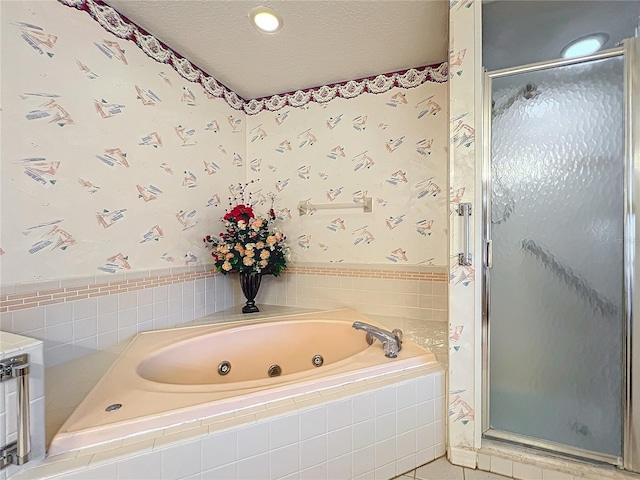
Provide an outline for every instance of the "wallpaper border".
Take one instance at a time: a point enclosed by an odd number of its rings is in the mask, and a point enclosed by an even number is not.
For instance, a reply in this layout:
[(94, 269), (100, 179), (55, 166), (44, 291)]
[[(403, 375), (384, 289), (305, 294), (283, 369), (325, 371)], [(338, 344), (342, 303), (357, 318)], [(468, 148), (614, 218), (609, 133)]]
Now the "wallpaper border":
[(170, 65), (186, 80), (201, 84), (207, 93), (216, 98), (223, 98), (232, 109), (242, 110), (249, 115), (255, 115), (264, 110), (277, 111), (287, 106), (300, 107), (312, 102), (325, 103), (335, 98), (351, 99), (366, 93), (382, 94), (394, 87), (413, 88), (427, 82), (445, 83), (448, 79), (448, 62), (424, 66), (336, 83), (248, 100), (243, 98), (197, 66), (101, 0), (57, 0), (61, 4), (86, 12), (106, 30), (119, 38), (134, 42), (145, 54), (157, 62)]

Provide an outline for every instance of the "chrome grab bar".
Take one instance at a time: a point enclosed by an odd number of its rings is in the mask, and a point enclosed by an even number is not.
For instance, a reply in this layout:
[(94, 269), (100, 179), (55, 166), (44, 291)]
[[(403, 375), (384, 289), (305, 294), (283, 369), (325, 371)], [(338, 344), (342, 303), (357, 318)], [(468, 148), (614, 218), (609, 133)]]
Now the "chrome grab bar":
[(463, 228), (463, 252), (458, 254), (458, 261), (460, 266), (468, 266), (472, 265), (472, 258), (470, 242), (470, 219), (472, 208), (471, 203), (460, 203), (456, 211), (458, 215), (464, 217)]
[(29, 461), (31, 452), (30, 435), (30, 415), (29, 392), (29, 377), (30, 369), (29, 358), (27, 354), (21, 354), (0, 361), (0, 381), (5, 381), (13, 378), (17, 378), (17, 440), (0, 448), (0, 470), (5, 468), (11, 464), (22, 465)]
[(303, 200), (298, 203), (298, 211), (300, 216), (310, 214), (317, 210), (334, 209), (359, 209), (366, 213), (372, 212), (372, 197), (363, 197), (362, 202), (344, 203), (337, 203), (315, 204), (310, 202), (310, 200)]

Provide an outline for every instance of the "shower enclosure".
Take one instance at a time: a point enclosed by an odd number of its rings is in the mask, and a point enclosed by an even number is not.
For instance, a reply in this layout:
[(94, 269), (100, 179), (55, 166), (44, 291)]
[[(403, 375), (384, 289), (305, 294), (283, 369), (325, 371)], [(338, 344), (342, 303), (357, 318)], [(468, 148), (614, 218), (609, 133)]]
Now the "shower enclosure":
[(637, 419), (634, 426), (632, 388), (633, 337), (635, 285), (637, 211), (640, 195), (633, 179), (640, 174), (640, 155), (638, 142), (640, 86), (640, 49), (637, 39), (631, 39), (625, 46), (580, 59), (555, 61), (490, 72), (485, 77), (484, 232), (485, 245), (484, 294), (485, 377), (484, 382), (484, 437), (538, 448), (639, 471)]

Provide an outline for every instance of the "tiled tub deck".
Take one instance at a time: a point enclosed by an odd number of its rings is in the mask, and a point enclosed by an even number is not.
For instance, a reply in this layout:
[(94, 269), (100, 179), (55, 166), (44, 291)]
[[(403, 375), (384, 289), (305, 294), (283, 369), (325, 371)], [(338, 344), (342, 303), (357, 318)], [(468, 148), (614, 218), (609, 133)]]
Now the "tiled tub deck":
[[(16, 477), (20, 479), (51, 478), (173, 478), (177, 479), (284, 478), (391, 478), (445, 454), (445, 428), (444, 369), (442, 364), (433, 364), (394, 374), (382, 380), (372, 378), (326, 390), (309, 392), (295, 397), (172, 427), (93, 447), (50, 457)], [(117, 357), (122, 347), (47, 369), (47, 441)], [(406, 336), (436, 353), (441, 362), (446, 356), (446, 324), (368, 315), (372, 320), (392, 328), (403, 328)], [(200, 319), (192, 324), (231, 322), (243, 318), (238, 308)], [(310, 310), (266, 306), (259, 315), (265, 318), (276, 315), (302, 313)]]

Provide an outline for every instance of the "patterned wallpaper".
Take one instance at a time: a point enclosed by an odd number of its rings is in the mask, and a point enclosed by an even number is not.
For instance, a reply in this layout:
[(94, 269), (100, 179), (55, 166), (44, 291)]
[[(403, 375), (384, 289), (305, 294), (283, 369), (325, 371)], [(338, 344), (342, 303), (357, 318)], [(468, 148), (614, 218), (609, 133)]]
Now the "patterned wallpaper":
[(1, 111), (2, 128), (1, 167), (2, 230), (0, 239), (2, 284), (197, 264), (208, 257), (200, 239), (225, 210), (219, 199), (228, 197), (228, 185), (244, 177), (245, 137), (245, 114), (208, 95), (201, 86), (184, 80), (169, 66), (151, 60), (136, 46), (109, 33), (85, 14), (52, 1), (32, 2), (2, 2), (2, 42), (3, 64)]
[[(451, 214), (449, 306), (449, 379), (448, 384), (449, 406), (449, 454), (453, 461), (475, 467), (475, 454), (465, 456), (461, 454), (479, 446), (481, 437), (477, 436), (480, 404), (477, 377), (481, 371), (482, 363), (476, 363), (481, 347), (476, 341), (481, 319), (476, 317), (476, 301), (481, 301), (477, 296), (476, 268), (480, 272), (483, 259), (481, 254), (472, 250), (475, 244), (474, 225), (481, 224), (481, 203), (476, 201), (476, 148), (480, 148), (476, 141), (476, 128), (480, 120), (480, 112), (475, 111), (476, 95), (481, 95), (482, 90), (479, 77), (481, 57), (480, 48), (475, 47), (481, 42), (480, 21), (481, 2), (469, 0), (451, 0), (450, 5), (450, 37), (449, 41), (450, 87), (450, 205)], [(460, 202), (472, 202), (471, 239), (473, 266), (462, 266), (458, 264), (457, 254), (462, 251), (461, 227), (463, 219), (453, 212)]]
[[(293, 248), (293, 261), (445, 266), (447, 259), (447, 84), (443, 82), (446, 65), (345, 83), (353, 98), (331, 94), (333, 86), (316, 89), (329, 95), (294, 107), (279, 102), (277, 112), (266, 107), (250, 117), (198, 82), (185, 80), (186, 59), (175, 59), (171, 65), (156, 61), (119, 31), (130, 27), (118, 22), (115, 36), (84, 12), (51, 0), (39, 2), (2, 2), (3, 65), (12, 65), (11, 74), (4, 73), (0, 113), (3, 126), (1, 192), (0, 272), (2, 284), (7, 284), (211, 263), (201, 240), (204, 235), (217, 233), (234, 184), (253, 179), (253, 202), (269, 207), (271, 193), (276, 195), (275, 206)], [(373, 197), (373, 213), (330, 209), (299, 218), (296, 207), (299, 201), (353, 204), (365, 196)], [(87, 8), (100, 3), (84, 0), (75, 3)], [(145, 37), (147, 47), (155, 40)], [(184, 68), (174, 70), (176, 61)]]
[[(429, 82), (412, 89), (395, 88), (378, 95), (366, 94), (349, 100), (339, 99), (323, 104), (311, 103), (303, 108), (285, 108), (277, 112), (265, 111), (247, 118), (247, 153), (249, 178), (256, 180), (254, 200), (264, 203), (268, 192), (276, 193), (275, 209), (292, 246), (294, 260), (302, 262), (336, 262), (409, 265), (446, 265), (448, 233), (447, 198), (447, 84)], [(364, 213), (362, 208), (343, 209), (339, 206), (361, 206), (364, 197), (372, 197), (372, 213)], [(301, 201), (320, 207), (301, 217), (297, 207)]]

